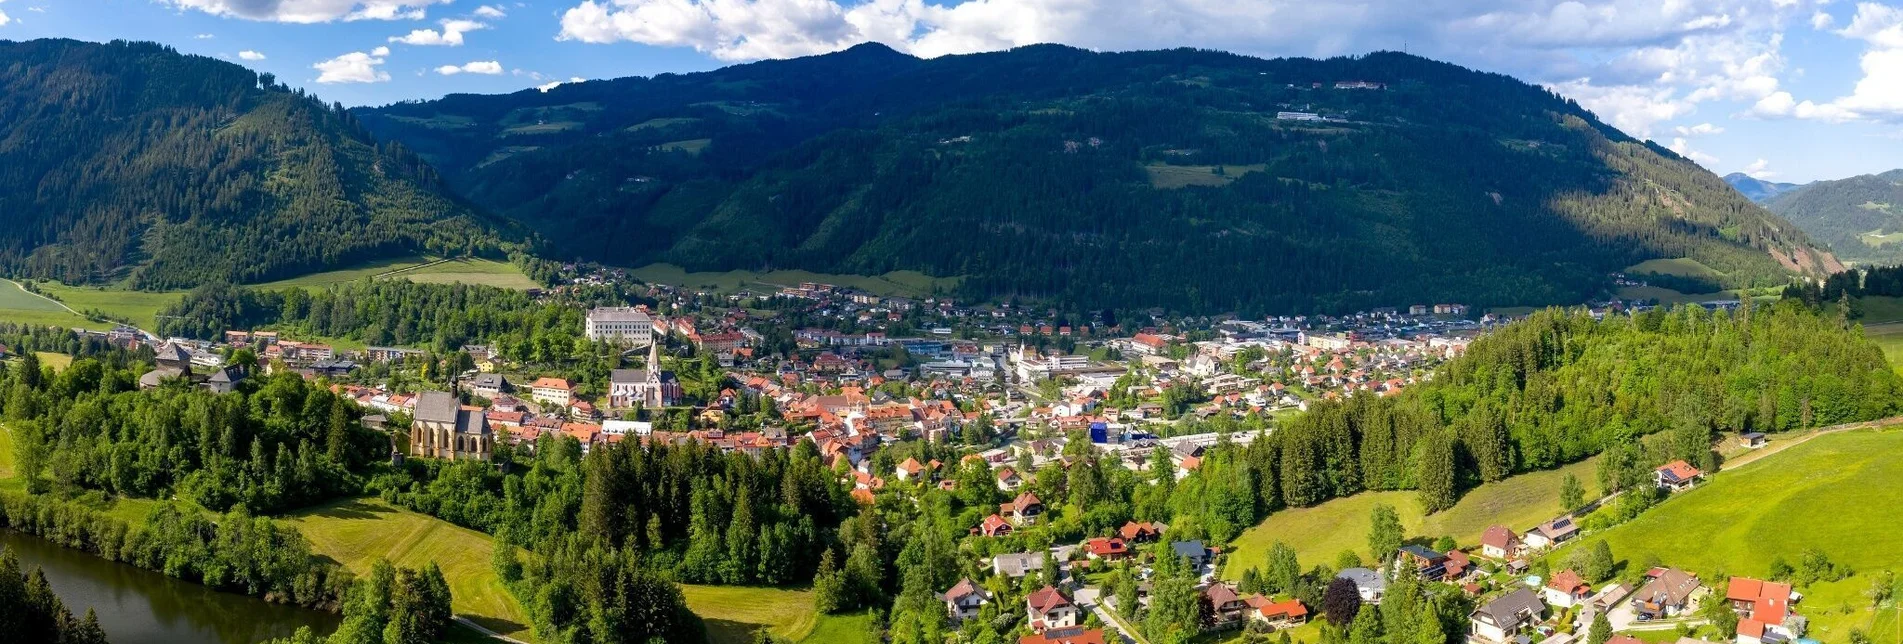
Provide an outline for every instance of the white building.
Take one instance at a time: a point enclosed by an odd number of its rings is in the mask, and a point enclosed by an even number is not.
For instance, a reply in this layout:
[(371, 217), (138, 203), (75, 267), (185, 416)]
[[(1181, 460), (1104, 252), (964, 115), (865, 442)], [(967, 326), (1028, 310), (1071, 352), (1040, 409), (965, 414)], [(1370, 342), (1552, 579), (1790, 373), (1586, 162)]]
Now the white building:
[(585, 322), (585, 336), (591, 340), (604, 340), (636, 345), (653, 343), (653, 319), (644, 311), (631, 307), (597, 307), (588, 312)]

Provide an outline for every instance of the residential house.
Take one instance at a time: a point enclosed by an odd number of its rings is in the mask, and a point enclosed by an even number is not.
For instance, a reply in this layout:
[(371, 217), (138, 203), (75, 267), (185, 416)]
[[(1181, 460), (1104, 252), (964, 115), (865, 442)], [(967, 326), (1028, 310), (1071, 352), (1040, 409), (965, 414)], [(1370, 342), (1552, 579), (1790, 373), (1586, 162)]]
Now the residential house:
[(1088, 629), (1081, 627), (1071, 627), (1058, 629), (1049, 629), (1039, 633), (1023, 636), (1018, 639), (1018, 644), (1105, 644), (1106, 640), (1102, 629)]
[(1510, 559), (1518, 556), (1522, 547), (1520, 536), (1507, 526), (1501, 525), (1492, 525), (1485, 530), (1481, 539), (1481, 554), (1487, 557), (1502, 560)]
[(1541, 590), (1542, 597), (1548, 605), (1560, 608), (1567, 608), (1584, 603), (1592, 594), (1591, 588), (1573, 569), (1566, 569), (1552, 576)]
[(926, 467), (914, 458), (907, 458), (904, 462), (895, 467), (897, 480), (904, 481), (909, 481), (922, 478), (926, 472)]
[(1767, 443), (1767, 438), (1764, 433), (1754, 432), (1748, 432), (1740, 435), (1739, 440), (1739, 445), (1746, 448), (1754, 449), (1764, 447)]
[(1081, 611), (1078, 606), (1054, 586), (1046, 585), (1041, 589), (1032, 593), (1026, 597), (1026, 606), (1031, 628), (1035, 632), (1040, 632), (1050, 629), (1061, 629), (1077, 626), (1082, 620)]
[(1510, 641), (1517, 634), (1538, 624), (1547, 607), (1531, 589), (1521, 588), (1491, 601), (1477, 609), (1470, 616), (1470, 641), (1490, 642), (1503, 644)]
[(1007, 536), (1013, 532), (1014, 528), (1010, 522), (996, 513), (985, 518), (977, 527), (973, 528), (973, 533), (989, 537), (998, 537)]
[(572, 398), (575, 386), (569, 381), (562, 378), (544, 377), (538, 379), (531, 384), (531, 397), (539, 402), (566, 408)]
[(1186, 559), (1193, 569), (1199, 568), (1208, 562), (1210, 558), (1210, 551), (1200, 540), (1175, 542), (1171, 544), (1171, 552), (1177, 557)]
[(1253, 611), (1249, 613), (1250, 618), (1265, 623), (1272, 631), (1296, 627), (1307, 623), (1309, 614), (1307, 607), (1299, 599), (1290, 599), (1278, 602), (1259, 595), (1246, 600)]
[(1353, 582), (1363, 603), (1370, 604), (1379, 604), (1385, 594), (1387, 583), (1387, 579), (1375, 571), (1367, 568), (1355, 567), (1345, 569), (1337, 574), (1337, 578), (1344, 578)]
[(488, 459), (494, 448), (494, 436), (481, 409), (462, 406), (453, 394), (445, 392), (423, 392), (417, 396), (410, 436), (410, 455), (452, 459)]
[(1427, 580), (1440, 580), (1444, 575), (1447, 555), (1422, 546), (1413, 544), (1409, 544), (1401, 547), (1396, 555), (1397, 564), (1404, 561), (1411, 565), (1420, 577)]
[(1667, 618), (1676, 616), (1686, 609), (1692, 594), (1700, 588), (1701, 584), (1695, 574), (1675, 569), (1655, 569), (1646, 573), (1649, 580), (1631, 599), (1631, 605), (1641, 620)]
[(510, 391), (510, 385), (502, 374), (482, 373), (468, 381), (468, 388), (471, 393), (487, 399), (493, 399), (502, 394)]
[(1034, 524), (1044, 511), (1044, 506), (1038, 498), (1032, 493), (1027, 491), (1021, 494), (1011, 502), (999, 505), (999, 514), (1009, 519), (1015, 524), (1020, 526)]
[(1250, 607), (1246, 600), (1237, 593), (1234, 588), (1225, 583), (1218, 582), (1210, 585), (1203, 593), (1203, 598), (1209, 607), (1211, 619), (1219, 624), (1233, 623), (1248, 618), (1247, 613)]
[(1138, 522), (1132, 521), (1127, 523), (1118, 531), (1121, 538), (1128, 542), (1135, 543), (1153, 543), (1161, 537), (1164, 525), (1160, 523), (1150, 522)]
[(954, 623), (977, 617), (981, 607), (991, 600), (991, 594), (968, 578), (961, 578), (957, 583), (941, 596)]
[(1793, 640), (1803, 629), (1799, 624), (1804, 621), (1791, 610), (1790, 605), (1796, 595), (1789, 584), (1734, 576), (1729, 580), (1725, 599), (1739, 618), (1735, 640), (1737, 644), (1765, 644)]
[(1538, 526), (1524, 535), (1522, 540), (1525, 548), (1533, 550), (1540, 550), (1552, 547), (1576, 537), (1580, 529), (1569, 514)]
[(1702, 477), (1702, 472), (1683, 460), (1677, 460), (1655, 469), (1655, 478), (1657, 487), (1674, 493), (1694, 487)]
[(1101, 537), (1089, 539), (1084, 543), (1088, 558), (1109, 561), (1115, 561), (1128, 558), (1132, 553), (1130, 545), (1120, 538), (1106, 538)]
[(1014, 579), (1021, 578), (1032, 572), (1041, 570), (1046, 552), (1013, 553), (994, 556), (992, 567), (994, 574)]
[(176, 378), (197, 379), (192, 370), (190, 353), (176, 343), (167, 342), (155, 352), (155, 369), (142, 375), (139, 380), (139, 388), (150, 389), (158, 387), (165, 380)]
[(996, 474), (998, 487), (1001, 491), (1010, 492), (1014, 492), (1022, 486), (1023, 480), (1016, 471), (1009, 467), (1006, 467), (999, 470)]

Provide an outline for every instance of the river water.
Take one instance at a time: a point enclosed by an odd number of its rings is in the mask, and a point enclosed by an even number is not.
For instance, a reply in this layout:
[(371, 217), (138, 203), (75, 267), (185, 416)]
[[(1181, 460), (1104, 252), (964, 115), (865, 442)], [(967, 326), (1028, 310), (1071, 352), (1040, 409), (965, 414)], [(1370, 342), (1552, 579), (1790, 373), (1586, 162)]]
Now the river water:
[(112, 644), (179, 644), (184, 643), (249, 644), (265, 639), (290, 635), (300, 626), (309, 626), (321, 635), (334, 631), (340, 620), (338, 615), (265, 602), (249, 596), (221, 592), (125, 564), (108, 561), (78, 550), (64, 548), (36, 537), (0, 528), (0, 545), (11, 549), (21, 561), (23, 569), (41, 568), (61, 602), (78, 617), (83, 617), (88, 607), (94, 609)]

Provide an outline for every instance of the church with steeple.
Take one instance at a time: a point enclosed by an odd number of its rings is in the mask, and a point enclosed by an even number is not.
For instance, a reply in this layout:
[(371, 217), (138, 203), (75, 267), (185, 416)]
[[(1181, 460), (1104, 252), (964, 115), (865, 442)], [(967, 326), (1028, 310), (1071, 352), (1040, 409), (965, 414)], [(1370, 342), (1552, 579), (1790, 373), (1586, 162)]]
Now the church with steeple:
[(678, 405), (683, 394), (680, 384), (673, 372), (662, 369), (659, 350), (659, 342), (650, 343), (650, 350), (644, 369), (617, 369), (610, 373), (609, 405), (614, 408), (631, 408), (638, 404), (649, 409)]

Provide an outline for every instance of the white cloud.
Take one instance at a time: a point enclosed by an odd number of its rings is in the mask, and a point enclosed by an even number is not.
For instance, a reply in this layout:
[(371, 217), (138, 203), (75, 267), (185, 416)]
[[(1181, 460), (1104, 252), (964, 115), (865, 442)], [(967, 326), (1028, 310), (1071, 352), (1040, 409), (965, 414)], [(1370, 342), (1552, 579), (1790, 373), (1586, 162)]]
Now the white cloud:
[(453, 75), (461, 73), (492, 75), (501, 74), (504, 70), (498, 61), (473, 61), (460, 66), (452, 65), (446, 65), (436, 68), (437, 73), (443, 75)]
[(499, 7), (492, 5), (484, 5), (475, 10), (475, 15), (492, 19), (500, 19), (506, 17), (506, 11)]
[(446, 19), (439, 22), (442, 28), (440, 32), (433, 29), (417, 29), (403, 36), (391, 37), (387, 41), (420, 46), (461, 46), (464, 42), (464, 33), (471, 31), (486, 29), (488, 25), (481, 22), (464, 19)]
[(202, 33), (194, 36), (195, 39), (202, 40), (208, 40), (216, 37), (212, 34), (206, 33)]
[(454, 0), (159, 0), (180, 9), (191, 9), (222, 17), (232, 17), (249, 20), (295, 23), (320, 23), (338, 20), (419, 20), (425, 18), (425, 8), (434, 4), (446, 4)]
[(1820, 11), (1813, 13), (1810, 19), (1810, 23), (1813, 29), (1821, 31), (1830, 28), (1834, 23), (1834, 19), (1830, 14)]
[(545, 93), (561, 85), (566, 84), (585, 82), (582, 77), (572, 77), (566, 81), (554, 81), (535, 87), (540, 91)]
[(1691, 114), (1695, 109), (1692, 102), (1680, 97), (1673, 88), (1636, 85), (1596, 85), (1590, 77), (1548, 86), (1552, 90), (1574, 99), (1612, 125), (1631, 135), (1642, 138), (1651, 138), (1655, 126)]
[(324, 84), (341, 83), (369, 83), (386, 82), (390, 80), (389, 73), (377, 68), (385, 63), (388, 52), (387, 47), (378, 47), (370, 53), (358, 52), (347, 53), (332, 59), (311, 65), (321, 73), (315, 81)]
[(4, 11), (0, 11), (0, 27), (3, 27), (12, 22), (12, 18), (7, 15)]
[(1768, 170), (1768, 161), (1760, 157), (1740, 170), (1744, 174), (1760, 180), (1767, 180), (1777, 176), (1778, 173)]
[(1725, 131), (1723, 127), (1713, 125), (1707, 122), (1688, 127), (1686, 126), (1678, 126), (1674, 130), (1679, 136), (1699, 136), (1720, 134)]
[(1675, 137), (1667, 147), (1674, 152), (1691, 160), (1708, 169), (1712, 168), (1720, 160), (1716, 157), (1690, 148), (1687, 139), (1682, 137)]
[(238, 57), (244, 60), (251, 61), (258, 61), (265, 60), (266, 56), (259, 52), (251, 50), (246, 50), (239, 52)]

